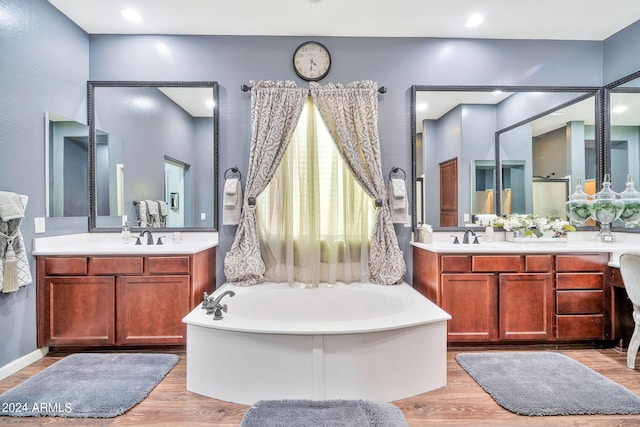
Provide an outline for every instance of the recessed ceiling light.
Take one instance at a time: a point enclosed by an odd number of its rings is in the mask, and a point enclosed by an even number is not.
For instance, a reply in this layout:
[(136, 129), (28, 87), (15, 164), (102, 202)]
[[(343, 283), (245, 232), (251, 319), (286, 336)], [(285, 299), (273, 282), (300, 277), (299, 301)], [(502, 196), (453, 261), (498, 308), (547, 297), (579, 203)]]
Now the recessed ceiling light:
[(210, 108), (213, 108), (215, 104), (213, 100), (214, 99), (210, 99), (206, 101), (206, 106)]
[(421, 103), (416, 105), (416, 111), (423, 111), (427, 110), (428, 106), (426, 103)]
[(627, 109), (627, 107), (625, 106), (617, 106), (611, 111), (614, 113), (622, 113), (626, 111)]
[(468, 29), (469, 28), (475, 27), (481, 24), (484, 20), (484, 16), (480, 14), (472, 14), (467, 20), (465, 25)]
[(495, 90), (491, 93), (495, 96), (501, 95), (503, 92), (500, 90)]
[(139, 12), (133, 9), (123, 9), (121, 13), (124, 18), (131, 22), (135, 23), (139, 23), (143, 20)]

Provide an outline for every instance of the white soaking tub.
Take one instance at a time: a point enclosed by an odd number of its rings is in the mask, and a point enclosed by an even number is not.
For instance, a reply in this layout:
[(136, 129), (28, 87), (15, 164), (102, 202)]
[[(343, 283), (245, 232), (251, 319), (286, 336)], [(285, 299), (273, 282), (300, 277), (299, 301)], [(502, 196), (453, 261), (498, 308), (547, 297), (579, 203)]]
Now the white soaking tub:
[(215, 292), (214, 297), (231, 290), (236, 296), (227, 295), (221, 302), (229, 307), (222, 320), (215, 320), (199, 306), (183, 319), (187, 326), (187, 390), (221, 400), (251, 405), (261, 399), (356, 399), (391, 401), (423, 393), (446, 385), (446, 322), (450, 316), (407, 284), (389, 286), (364, 283), (327, 285), (311, 288), (278, 283), (264, 283), (247, 287), (226, 284)]

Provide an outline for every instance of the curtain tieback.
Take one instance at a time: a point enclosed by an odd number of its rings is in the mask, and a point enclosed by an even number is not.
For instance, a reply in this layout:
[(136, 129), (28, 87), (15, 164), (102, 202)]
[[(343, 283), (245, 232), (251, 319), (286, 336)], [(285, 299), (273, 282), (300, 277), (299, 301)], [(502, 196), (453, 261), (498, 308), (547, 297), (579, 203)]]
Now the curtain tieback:
[(382, 207), (383, 201), (382, 203), (382, 199), (378, 198), (375, 201), (375, 205), (377, 208)]

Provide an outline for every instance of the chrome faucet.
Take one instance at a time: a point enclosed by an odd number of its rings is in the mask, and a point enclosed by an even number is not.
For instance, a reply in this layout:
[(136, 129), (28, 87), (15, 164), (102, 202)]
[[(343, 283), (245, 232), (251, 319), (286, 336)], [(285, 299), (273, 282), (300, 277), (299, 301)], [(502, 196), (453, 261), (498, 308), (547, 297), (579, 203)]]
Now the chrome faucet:
[(227, 312), (227, 304), (222, 305), (220, 302), (224, 296), (228, 295), (231, 297), (235, 296), (235, 292), (230, 290), (224, 292), (214, 299), (212, 301), (211, 297), (205, 291), (204, 295), (204, 299), (202, 304), (202, 308), (206, 310), (206, 314), (211, 315), (209, 314), (214, 314), (214, 320), (222, 320), (222, 312)]
[(475, 237), (474, 243), (479, 243), (476, 235), (474, 231), (470, 229), (467, 229), (464, 233), (463, 240), (462, 244), (469, 244), (469, 234), (470, 232), (472, 236)]
[(153, 239), (152, 234), (150, 230), (143, 230), (140, 234), (140, 235), (138, 236), (143, 237), (146, 232), (147, 235), (147, 245), (153, 245)]

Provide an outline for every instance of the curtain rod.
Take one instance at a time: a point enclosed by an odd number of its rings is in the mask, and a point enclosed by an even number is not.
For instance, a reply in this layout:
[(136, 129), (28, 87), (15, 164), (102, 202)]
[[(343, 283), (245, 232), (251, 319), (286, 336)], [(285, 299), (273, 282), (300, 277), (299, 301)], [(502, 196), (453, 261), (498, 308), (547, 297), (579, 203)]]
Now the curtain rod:
[[(241, 87), (241, 91), (246, 92), (248, 92), (251, 88), (251, 86), (244, 84), (242, 84)], [(384, 86), (382, 86), (378, 88), (378, 92), (381, 94), (383, 94), (387, 92), (387, 88)], [(310, 91), (309, 92), (310, 94)]]

